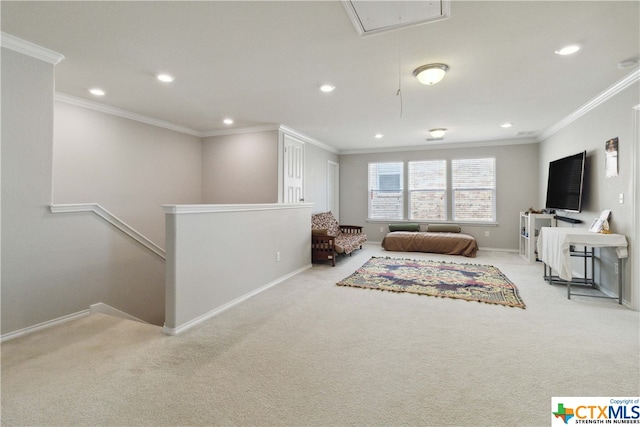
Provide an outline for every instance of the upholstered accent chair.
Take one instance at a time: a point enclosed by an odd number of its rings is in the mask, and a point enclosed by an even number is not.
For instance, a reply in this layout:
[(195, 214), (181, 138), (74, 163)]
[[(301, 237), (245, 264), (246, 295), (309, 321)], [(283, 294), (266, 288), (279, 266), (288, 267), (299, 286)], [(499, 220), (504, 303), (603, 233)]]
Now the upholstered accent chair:
[(332, 212), (325, 212), (312, 215), (312, 262), (327, 261), (331, 261), (333, 266), (335, 266), (335, 259), (338, 254), (351, 254), (355, 249), (362, 248), (362, 244), (366, 242), (367, 236), (362, 231), (362, 226), (343, 225), (339, 225)]

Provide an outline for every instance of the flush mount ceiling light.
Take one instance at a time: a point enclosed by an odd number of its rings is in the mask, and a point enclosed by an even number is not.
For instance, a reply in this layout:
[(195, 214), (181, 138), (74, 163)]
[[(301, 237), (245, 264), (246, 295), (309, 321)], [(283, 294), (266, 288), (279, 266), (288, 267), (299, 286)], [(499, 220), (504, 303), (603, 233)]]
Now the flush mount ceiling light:
[(162, 74), (157, 74), (156, 77), (159, 81), (167, 83), (170, 83), (174, 81), (175, 79), (172, 75), (161, 73)]
[(573, 54), (579, 51), (580, 50), (580, 46), (576, 44), (572, 44), (555, 51), (556, 54), (564, 56)]
[(422, 66), (416, 69), (415, 69), (413, 73), (422, 84), (429, 85), (433, 85), (441, 81), (444, 77), (449, 68), (446, 64), (435, 63)]
[(229, 125), (233, 124), (234, 122), (234, 120), (230, 118), (225, 118), (223, 121), (224, 124)]
[(320, 90), (323, 92), (327, 93), (332, 92), (335, 88), (336, 87), (330, 84), (325, 84), (321, 86), (320, 85)]
[(88, 90), (92, 95), (97, 96), (103, 96), (105, 95), (105, 91), (99, 88), (92, 88)]
[(430, 129), (429, 132), (432, 138), (436, 139), (440, 139), (443, 138), (448, 129), (444, 128), (436, 128), (434, 129)]

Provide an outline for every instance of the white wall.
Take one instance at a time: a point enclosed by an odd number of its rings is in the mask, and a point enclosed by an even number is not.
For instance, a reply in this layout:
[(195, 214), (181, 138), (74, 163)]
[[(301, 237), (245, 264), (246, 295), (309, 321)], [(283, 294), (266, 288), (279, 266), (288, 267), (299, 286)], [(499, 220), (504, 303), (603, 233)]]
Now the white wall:
[(278, 130), (255, 132), (210, 137), (202, 139), (202, 203), (211, 204), (271, 203), (277, 202), (278, 194)]
[[(538, 199), (540, 204), (544, 204), (546, 195), (549, 162), (587, 149), (583, 213), (571, 215), (585, 222), (575, 227), (587, 228), (603, 209), (610, 209), (612, 213), (610, 224), (612, 231), (626, 235), (630, 248), (631, 261), (637, 252), (635, 238), (633, 200), (637, 182), (634, 182), (634, 154), (636, 149), (634, 107), (640, 103), (640, 83), (635, 83), (540, 143), (540, 175)], [(612, 266), (616, 262), (614, 250), (600, 250), (604, 261), (596, 279), (600, 279), (600, 284), (606, 289), (617, 292), (617, 277)], [(605, 178), (605, 141), (615, 137), (619, 137), (619, 177)], [(631, 285), (631, 262), (627, 261), (625, 265), (624, 275), (625, 279), (625, 301), (629, 304), (637, 300), (640, 284)], [(624, 193), (624, 204), (619, 203), (619, 193)], [(563, 227), (571, 225), (562, 223)]]
[[(462, 225), (462, 231), (475, 236), (480, 247), (514, 250), (518, 250), (519, 226), (519, 212), (531, 207), (541, 208), (538, 201), (538, 146), (534, 143), (526, 144), (455, 148), (364, 154), (340, 155), (341, 222), (364, 226), (370, 241), (381, 241), (388, 231), (387, 222), (367, 222), (368, 162), (395, 161), (492, 157), (496, 157), (497, 191), (496, 197), (497, 209), (497, 226), (475, 225)], [(485, 231), (489, 231), (490, 236), (485, 238)], [(380, 232), (382, 226), (384, 231)]]
[(52, 187), (54, 66), (37, 59), (3, 48), (2, 53), (2, 255), (2, 308), (2, 335), (21, 330), (61, 317), (88, 309), (91, 304), (103, 302), (152, 323), (161, 324), (164, 318), (164, 263), (159, 257), (128, 238), (108, 224), (90, 214), (53, 215), (49, 211)]
[(200, 203), (202, 194), (201, 167), (202, 148), (200, 138), (58, 101), (55, 105), (53, 158), (53, 202), (57, 204), (96, 202), (159, 246), (164, 248), (164, 214), (161, 204), (183, 204)]

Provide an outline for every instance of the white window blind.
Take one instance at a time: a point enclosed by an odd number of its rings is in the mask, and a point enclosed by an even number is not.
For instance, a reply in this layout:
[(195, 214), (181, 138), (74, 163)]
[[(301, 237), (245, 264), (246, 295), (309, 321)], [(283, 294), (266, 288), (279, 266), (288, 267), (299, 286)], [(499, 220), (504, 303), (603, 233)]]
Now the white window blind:
[(408, 167), (408, 177), (409, 219), (414, 220), (428, 220), (443, 221), (447, 219), (446, 199), (447, 185), (447, 164), (446, 160), (435, 160), (431, 161), (423, 161), (409, 162)]
[(495, 158), (484, 158), (482, 159), (459, 159), (451, 161), (452, 175), (452, 199), (453, 221), (486, 222), (495, 222), (496, 210), (495, 193), (496, 195)]
[(403, 162), (396, 162), (392, 163), (369, 163), (368, 168), (369, 183), (368, 186), (369, 192), (368, 215), (369, 219), (390, 220), (399, 220), (403, 219), (404, 205), (404, 177)]

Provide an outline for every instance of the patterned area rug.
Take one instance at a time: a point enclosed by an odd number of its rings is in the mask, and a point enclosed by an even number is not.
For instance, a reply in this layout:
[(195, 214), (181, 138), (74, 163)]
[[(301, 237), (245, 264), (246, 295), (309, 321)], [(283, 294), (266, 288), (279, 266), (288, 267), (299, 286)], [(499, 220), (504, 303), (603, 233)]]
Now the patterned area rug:
[(411, 260), (373, 257), (353, 274), (339, 282), (337, 285), (421, 294), (432, 296), (454, 298), (522, 308), (526, 306), (519, 296), (517, 287), (496, 267), (489, 265), (452, 263), (423, 260)]

